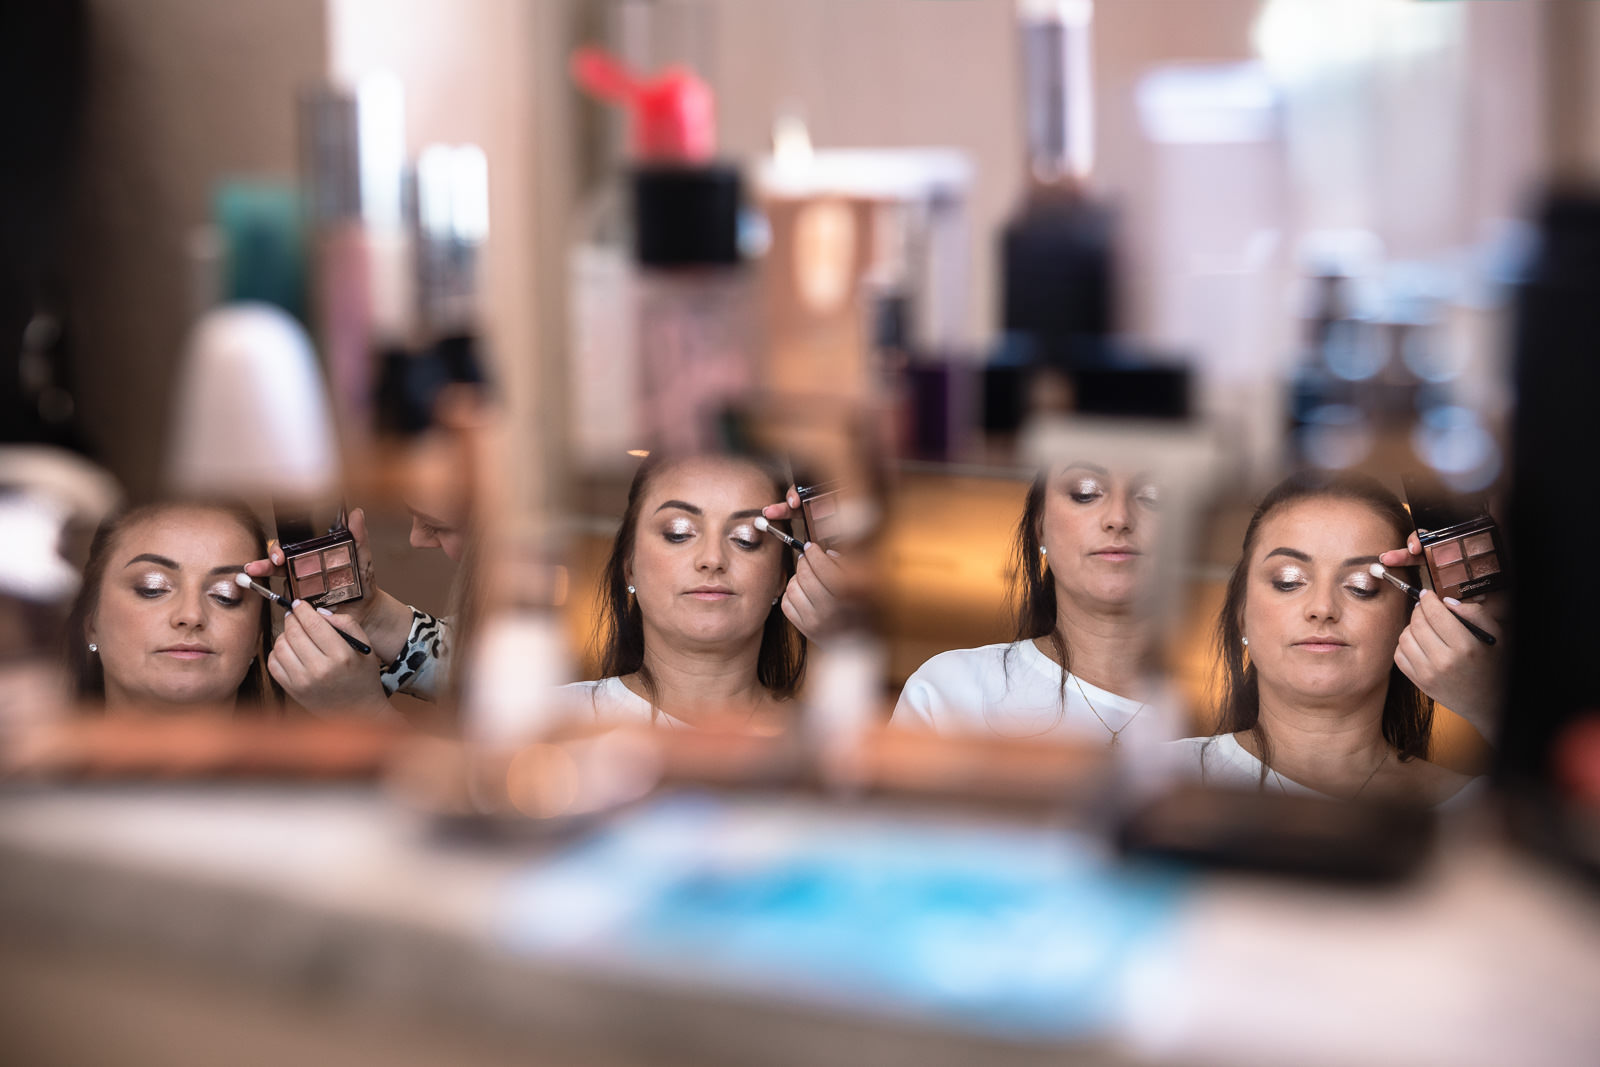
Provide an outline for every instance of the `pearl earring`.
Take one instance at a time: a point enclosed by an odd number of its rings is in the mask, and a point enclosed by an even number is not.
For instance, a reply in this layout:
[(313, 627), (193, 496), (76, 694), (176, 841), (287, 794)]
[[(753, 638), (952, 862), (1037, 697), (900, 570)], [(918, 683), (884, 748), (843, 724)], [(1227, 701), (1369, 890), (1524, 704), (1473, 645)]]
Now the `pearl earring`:
[(1041, 556), (1047, 556), (1047, 548), (1041, 545), (1039, 549)]
[(1242, 645), (1247, 646), (1249, 645), (1249, 641), (1248, 637), (1242, 637), (1241, 640)]
[(773, 597), (771, 603), (772, 606), (776, 606), (779, 602), (780, 598), (778, 597)]
[(95, 643), (88, 643), (88, 650), (92, 653), (98, 653), (98, 645)]
[(636, 593), (635, 586), (631, 585), (627, 585), (627, 590), (628, 594), (632, 595)]

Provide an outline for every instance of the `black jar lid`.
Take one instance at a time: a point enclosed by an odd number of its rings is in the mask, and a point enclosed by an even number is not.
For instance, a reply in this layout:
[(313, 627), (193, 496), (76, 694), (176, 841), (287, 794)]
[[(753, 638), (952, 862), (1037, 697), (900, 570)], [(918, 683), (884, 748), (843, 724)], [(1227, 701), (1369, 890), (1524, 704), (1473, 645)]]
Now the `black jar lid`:
[(732, 265), (740, 262), (738, 231), (742, 192), (739, 169), (725, 163), (689, 166), (655, 165), (636, 168), (632, 175), (636, 259), (642, 266), (675, 267)]

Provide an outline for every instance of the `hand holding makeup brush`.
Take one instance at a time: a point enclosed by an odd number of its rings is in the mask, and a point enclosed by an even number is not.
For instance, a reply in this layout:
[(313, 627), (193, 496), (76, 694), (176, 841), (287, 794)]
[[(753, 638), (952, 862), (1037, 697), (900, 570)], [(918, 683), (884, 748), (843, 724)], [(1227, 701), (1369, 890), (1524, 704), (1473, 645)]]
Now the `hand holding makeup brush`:
[[(1465, 719), (1487, 739), (1494, 741), (1505, 647), (1500, 626), (1485, 605), (1443, 599), (1424, 589), (1411, 613), (1410, 623), (1402, 633), (1394, 657), (1396, 665), (1426, 694)], [(1472, 635), (1461, 620), (1472, 623), (1497, 638), (1495, 644), (1487, 644)]]
[[(859, 613), (852, 609), (867, 600), (871, 582), (871, 572), (864, 559), (853, 553), (848, 555), (808, 542), (796, 562), (796, 570), (786, 586), (781, 605), (785, 616), (812, 642), (822, 642), (845, 627)], [(800, 502), (795, 486), (789, 486), (785, 501), (764, 507), (763, 516), (772, 522), (790, 518), (799, 510)]]
[(291, 698), (313, 713), (360, 714), (386, 717), (394, 714), (379, 679), (380, 662), (374, 656), (357, 653), (339, 634), (340, 630), (370, 644), (368, 636), (353, 619), (315, 608), (303, 601), (284, 615), (283, 629), (268, 658), (267, 669)]
[[(399, 656), (405, 645), (413, 617), (411, 609), (378, 587), (363, 509), (355, 507), (347, 515), (347, 524), (355, 542), (357, 567), (365, 594), (362, 599), (339, 606), (336, 613), (355, 621), (367, 637), (381, 663), (390, 662)], [(276, 538), (268, 542), (268, 558), (250, 562), (244, 566), (245, 573), (258, 580), (284, 576), (284, 556)]]

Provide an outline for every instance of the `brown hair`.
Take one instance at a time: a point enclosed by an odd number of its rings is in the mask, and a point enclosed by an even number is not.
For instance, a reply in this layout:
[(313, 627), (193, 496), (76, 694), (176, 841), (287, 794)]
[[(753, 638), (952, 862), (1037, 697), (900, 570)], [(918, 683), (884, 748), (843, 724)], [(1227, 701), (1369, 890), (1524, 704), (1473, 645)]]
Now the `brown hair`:
[[(1247, 662), (1243, 641), (1243, 615), (1250, 562), (1261, 523), (1278, 509), (1309, 499), (1343, 499), (1366, 505), (1390, 524), (1396, 536), (1395, 544), (1403, 544), (1412, 528), (1408, 514), (1396, 496), (1375, 480), (1360, 475), (1307, 472), (1291, 476), (1268, 492), (1256, 509), (1245, 532), (1240, 559), (1230, 576), (1214, 637), (1220, 681), (1217, 735), (1249, 731), (1262, 755), (1263, 779), (1270, 761), (1269, 742), (1259, 722), (1259, 686), (1254, 664)], [(1433, 702), (1396, 666), (1392, 665), (1381, 719), (1383, 738), (1397, 750), (1400, 761), (1427, 757), (1433, 717)], [(1416, 568), (1389, 568), (1413, 585), (1420, 583)]]
[[(67, 619), (63, 654), (76, 697), (86, 701), (102, 701), (106, 690), (101, 657), (88, 651), (86, 643), (87, 626), (98, 608), (111, 548), (118, 537), (128, 528), (170, 511), (189, 509), (213, 511), (231, 517), (251, 536), (255, 558), (265, 558), (267, 538), (257, 515), (242, 503), (225, 500), (200, 499), (165, 501), (134, 508), (106, 518), (95, 532), (84, 567), (82, 584)], [(239, 704), (276, 705), (281, 701), (281, 690), (266, 670), (266, 658), (271, 646), (270, 604), (260, 597), (258, 648), (255, 656), (236, 693)]]
[[(602, 678), (638, 673), (653, 702), (653, 681), (645, 664), (643, 621), (636, 600), (627, 592), (626, 565), (633, 556), (642, 501), (653, 477), (674, 460), (656, 453), (641, 463), (630, 485), (626, 507), (601, 578), (597, 628)], [(757, 681), (777, 697), (794, 697), (804, 676), (807, 641), (789, 622), (779, 605), (773, 605), (765, 619), (757, 662)], [(787, 487), (785, 479), (768, 465), (752, 457), (734, 457), (755, 467), (771, 480), (774, 501), (782, 499)], [(785, 576), (792, 576), (795, 564), (793, 554), (786, 550), (781, 555)], [(788, 523), (774, 522), (775, 527), (786, 528)]]

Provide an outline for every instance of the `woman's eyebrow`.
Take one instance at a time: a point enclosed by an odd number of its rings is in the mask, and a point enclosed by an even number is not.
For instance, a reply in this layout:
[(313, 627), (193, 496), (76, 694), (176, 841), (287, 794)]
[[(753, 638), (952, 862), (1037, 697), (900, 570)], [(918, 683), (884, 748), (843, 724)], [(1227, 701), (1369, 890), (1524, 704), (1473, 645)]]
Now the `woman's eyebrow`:
[(704, 516), (702, 509), (692, 504), (678, 500), (668, 500), (659, 506), (656, 510), (657, 513), (668, 508), (676, 508), (697, 516)]
[(1084, 471), (1101, 477), (1109, 477), (1110, 473), (1108, 469), (1092, 463), (1082, 462), (1073, 462), (1063, 466), (1062, 470), (1063, 474), (1078, 470)]
[(229, 575), (235, 575), (243, 571), (245, 565), (241, 564), (231, 564), (214, 567), (208, 572), (208, 576)]
[(125, 565), (124, 569), (137, 563), (144, 562), (149, 562), (170, 570), (177, 570), (181, 569), (177, 562), (169, 558), (149, 553), (143, 553), (132, 558)]
[(1311, 563), (1311, 558), (1309, 554), (1298, 550), (1286, 547), (1278, 547), (1267, 553), (1264, 558), (1269, 558), (1281, 555), (1303, 562)]
[(733, 513), (729, 516), (730, 520), (735, 520), (755, 517), (762, 514), (762, 509), (758, 508), (738, 511)]
[(1341, 567), (1348, 567), (1362, 565), (1368, 565), (1379, 562), (1378, 556), (1373, 555), (1350, 557), (1342, 562)]

